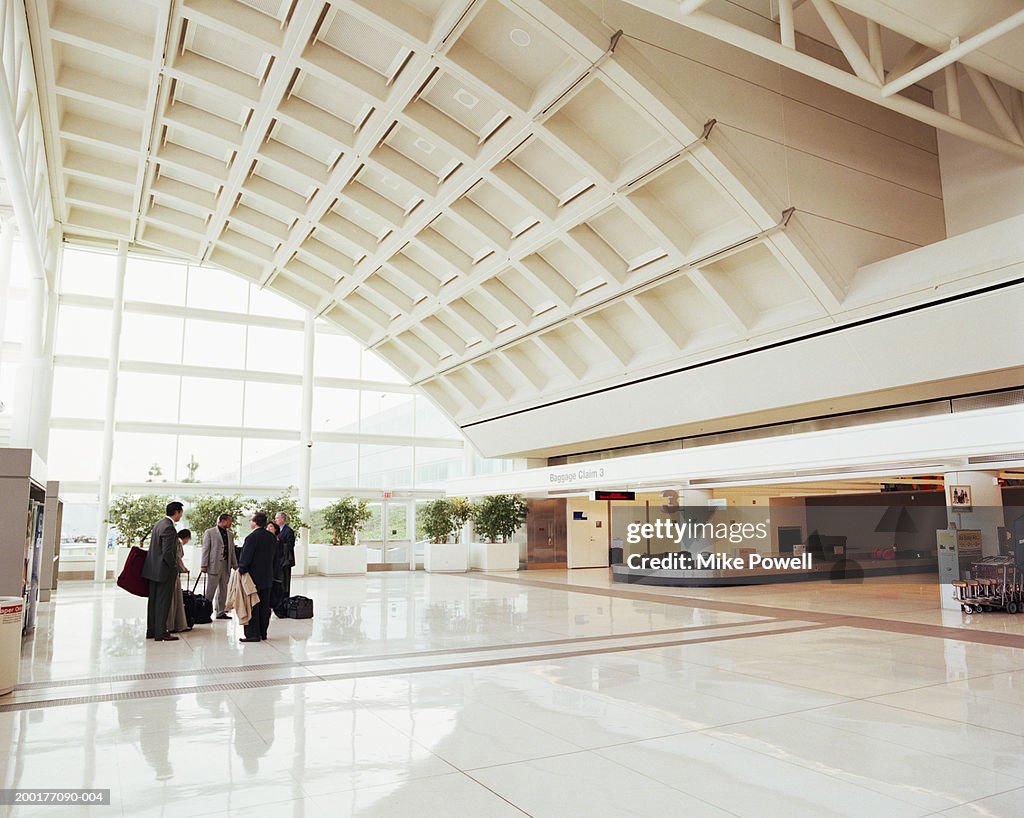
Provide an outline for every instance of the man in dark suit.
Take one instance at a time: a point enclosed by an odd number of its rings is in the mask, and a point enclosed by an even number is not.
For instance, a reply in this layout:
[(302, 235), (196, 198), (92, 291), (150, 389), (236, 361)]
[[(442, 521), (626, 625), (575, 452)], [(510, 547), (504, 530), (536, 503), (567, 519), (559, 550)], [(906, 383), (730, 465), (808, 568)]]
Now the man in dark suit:
[(275, 522), (279, 528), (278, 539), (281, 544), (283, 552), (282, 568), (283, 588), (283, 594), (285, 598), (291, 597), (290, 588), (291, 572), (296, 563), (295, 554), (295, 548), (296, 536), (294, 531), (288, 524), (288, 515), (284, 512), (279, 511), (275, 516)]
[(267, 638), (267, 634), (271, 610), (271, 598), (275, 571), (274, 566), (277, 543), (276, 537), (266, 530), (267, 516), (262, 512), (257, 512), (251, 519), (252, 532), (245, 539), (239, 559), (238, 568), (240, 574), (249, 574), (255, 584), (260, 601), (253, 609), (251, 618), (244, 628), (245, 636), (240, 642), (257, 642)]
[(175, 524), (182, 518), (183, 506), (182, 502), (173, 501), (166, 506), (166, 516), (153, 526), (150, 544), (141, 575), (149, 581), (149, 591), (147, 615), (147, 639), (158, 641), (177, 641), (178, 637), (168, 633), (167, 623), (173, 594), (178, 589), (179, 577), (177, 557), (177, 534)]

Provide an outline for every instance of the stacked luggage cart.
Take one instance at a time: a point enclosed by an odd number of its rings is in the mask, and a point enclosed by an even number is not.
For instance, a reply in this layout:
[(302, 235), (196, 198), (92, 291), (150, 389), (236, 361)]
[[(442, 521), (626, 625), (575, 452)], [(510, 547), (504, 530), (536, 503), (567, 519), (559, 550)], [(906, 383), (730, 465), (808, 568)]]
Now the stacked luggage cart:
[(978, 613), (996, 610), (1002, 610), (1012, 614), (1024, 611), (1024, 574), (1016, 572), (1013, 558), (1005, 556), (994, 556), (972, 563), (971, 579), (953, 581), (953, 598), (960, 603), (964, 613)]

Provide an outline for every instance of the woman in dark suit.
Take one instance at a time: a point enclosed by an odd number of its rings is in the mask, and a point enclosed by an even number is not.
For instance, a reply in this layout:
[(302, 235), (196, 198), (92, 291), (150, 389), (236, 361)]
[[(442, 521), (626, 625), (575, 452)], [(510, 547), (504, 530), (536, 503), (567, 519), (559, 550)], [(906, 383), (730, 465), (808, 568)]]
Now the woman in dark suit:
[(274, 521), (270, 521), (265, 528), (275, 537), (276, 545), (274, 560), (274, 571), (273, 588), (271, 596), (271, 606), (273, 610), (277, 611), (285, 600), (284, 579), (286, 555), (284, 545), (280, 537), (280, 529)]

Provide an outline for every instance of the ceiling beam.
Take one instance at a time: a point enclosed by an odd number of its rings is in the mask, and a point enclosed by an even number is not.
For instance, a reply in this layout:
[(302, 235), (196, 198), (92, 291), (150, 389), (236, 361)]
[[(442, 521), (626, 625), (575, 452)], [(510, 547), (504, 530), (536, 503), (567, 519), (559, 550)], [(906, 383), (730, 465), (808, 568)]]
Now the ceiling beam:
[(936, 128), (1000, 152), (1020, 161), (1024, 161), (1024, 146), (936, 110), (931, 107), (898, 94), (883, 96), (880, 87), (842, 69), (788, 47), (773, 39), (704, 12), (696, 12), (686, 15), (679, 14), (677, 5), (660, 0), (625, 0), (631, 4), (669, 19), (684, 26), (761, 57)]
[(887, 97), (900, 91), (958, 61), (964, 56), (1024, 24), (1024, 9), (977, 34), (961, 42), (958, 38), (954, 39), (949, 49), (921, 65), (890, 80), (882, 87), (881, 94)]

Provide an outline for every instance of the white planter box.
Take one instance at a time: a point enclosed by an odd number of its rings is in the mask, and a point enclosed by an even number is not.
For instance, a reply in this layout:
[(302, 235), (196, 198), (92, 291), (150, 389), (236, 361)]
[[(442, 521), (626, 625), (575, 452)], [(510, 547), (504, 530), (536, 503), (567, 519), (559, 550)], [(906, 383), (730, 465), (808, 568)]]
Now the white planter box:
[(467, 545), (462, 543), (447, 544), (425, 543), (424, 548), (424, 570), (428, 572), (467, 572), (469, 565), (468, 561), (469, 557)]
[(367, 548), (362, 545), (349, 545), (341, 546), (325, 545), (321, 547), (319, 558), (319, 571), (322, 575), (331, 576), (358, 575), (365, 574), (367, 570)]
[(519, 544), (514, 542), (506, 543), (488, 543), (474, 542), (469, 545), (470, 559), (470, 567), (475, 570), (488, 571), (519, 571)]

